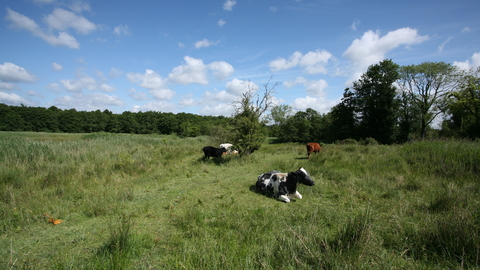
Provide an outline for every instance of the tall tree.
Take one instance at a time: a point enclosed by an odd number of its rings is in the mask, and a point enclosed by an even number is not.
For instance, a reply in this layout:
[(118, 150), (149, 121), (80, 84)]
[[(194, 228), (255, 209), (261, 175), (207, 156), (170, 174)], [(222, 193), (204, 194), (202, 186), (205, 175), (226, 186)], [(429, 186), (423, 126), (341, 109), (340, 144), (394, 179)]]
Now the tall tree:
[(357, 120), (355, 112), (355, 107), (354, 94), (348, 87), (344, 91), (342, 99), (340, 103), (334, 106), (329, 114), (331, 119), (330, 133), (332, 137), (330, 139), (334, 141), (337, 140), (341, 140), (350, 138), (353, 139), (358, 139), (357, 126)]
[(401, 90), (407, 94), (411, 99), (413, 104), (418, 110), (420, 114), (420, 137), (425, 138), (427, 128), (443, 110), (445, 106), (447, 98), (458, 86), (461, 82), (458, 70), (455, 66), (444, 62), (425, 62), (418, 65), (403, 66), (400, 70), (400, 78), (399, 83)]
[(363, 138), (371, 137), (382, 143), (387, 144), (393, 143), (395, 135), (396, 121), (397, 123), (398, 100), (396, 100), (396, 88), (393, 84), (399, 79), (399, 66), (390, 60), (384, 60), (377, 64), (371, 65), (358, 81), (354, 82), (353, 85), (355, 104), (355, 110), (358, 118), (360, 135)]
[(460, 87), (460, 90), (452, 93), (451, 97), (453, 98), (448, 106), (448, 111), (451, 116), (451, 120), (454, 126), (460, 133), (460, 135), (475, 138), (480, 137), (480, 78), (477, 73), (480, 73), (480, 67), (475, 74), (470, 74), (465, 77), (465, 80)]
[(266, 137), (266, 132), (265, 123), (262, 123), (261, 118), (264, 113), (273, 105), (273, 96), (275, 87), (279, 84), (276, 83), (273, 87), (268, 86), (271, 79), (264, 85), (264, 92), (262, 96), (256, 94), (257, 91), (249, 86), (248, 88), (234, 104), (234, 114), (233, 118), (234, 126), (234, 134), (233, 143), (239, 150), (241, 154), (249, 154), (258, 149), (259, 149)]
[(269, 136), (277, 137), (279, 136), (279, 132), (281, 131), (280, 127), (285, 124), (288, 118), (292, 116), (293, 110), (290, 106), (285, 104), (281, 104), (281, 105), (274, 106), (270, 111), (270, 115), (266, 118), (270, 123), (269, 133), (272, 134)]

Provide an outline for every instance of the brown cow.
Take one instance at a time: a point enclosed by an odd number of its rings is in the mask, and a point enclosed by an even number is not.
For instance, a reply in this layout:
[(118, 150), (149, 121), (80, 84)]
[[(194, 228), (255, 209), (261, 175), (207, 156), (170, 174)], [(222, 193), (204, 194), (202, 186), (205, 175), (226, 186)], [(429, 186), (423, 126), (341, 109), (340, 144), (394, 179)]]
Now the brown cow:
[(310, 154), (312, 153), (316, 153), (320, 152), (321, 148), (320, 144), (316, 143), (307, 143), (306, 147), (307, 149), (308, 155), (308, 159), (310, 158)]

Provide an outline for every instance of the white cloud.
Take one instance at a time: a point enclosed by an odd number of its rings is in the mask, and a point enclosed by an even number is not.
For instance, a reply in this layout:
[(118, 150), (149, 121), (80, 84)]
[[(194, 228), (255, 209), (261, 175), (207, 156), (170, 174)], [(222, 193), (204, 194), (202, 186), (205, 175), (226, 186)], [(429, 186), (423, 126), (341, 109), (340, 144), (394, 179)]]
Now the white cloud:
[(234, 0), (226, 0), (223, 5), (223, 9), (228, 11), (232, 11), (234, 5), (236, 5), (236, 1)]
[(0, 92), (0, 103), (4, 103), (10, 105), (18, 105), (22, 104), (26, 105), (30, 105), (30, 102), (29, 102), (21, 97), (14, 93), (10, 93)]
[(226, 78), (231, 75), (234, 71), (234, 70), (233, 66), (226, 62), (222, 61), (217, 61), (219, 62), (213, 62), (208, 65), (211, 71), (212, 70), (214, 75), (218, 80), (222, 80)]
[(101, 84), (99, 88), (101, 91), (106, 92), (113, 92), (117, 90), (116, 88), (110, 85), (108, 85), (104, 83), (105, 84)]
[(480, 67), (480, 53), (478, 52), (477, 52), (472, 55), (471, 59), (470, 59), (465, 60), (467, 61), (461, 62), (454, 61), (454, 65), (464, 70), (476, 69), (476, 68)]
[(138, 85), (145, 88), (150, 90), (150, 92), (156, 99), (160, 99), (171, 100), (175, 94), (175, 92), (167, 88), (167, 84), (165, 79), (164, 79), (158, 74), (152, 70), (147, 69), (144, 74), (136, 73), (126, 73), (127, 78), (131, 83), (135, 83), (139, 82)]
[(193, 94), (187, 94), (183, 96), (182, 96), (178, 104), (181, 106), (185, 106), (188, 107), (197, 105), (197, 103), (193, 97)]
[(114, 28), (114, 34), (120, 37), (122, 37), (130, 35), (131, 33), (129, 29), (128, 25), (119, 25)]
[(316, 50), (315, 52), (311, 51), (304, 55), (300, 52), (296, 51), (288, 59), (280, 58), (270, 62), (269, 67), (274, 71), (284, 70), (292, 68), (298, 66), (302, 67), (309, 74), (315, 74), (322, 73), (324, 74), (328, 71), (325, 67), (329, 60), (333, 58), (333, 55), (329, 52), (325, 50)]
[(103, 110), (107, 107), (112, 106), (124, 106), (126, 103), (120, 98), (114, 95), (113, 96), (101, 93), (84, 94), (82, 93), (76, 93), (71, 96), (65, 96), (59, 97), (54, 100), (54, 105), (60, 108), (67, 109), (71, 108), (75, 108), (78, 110), (94, 111), (95, 110)]
[(52, 28), (58, 30), (63, 31), (71, 27), (79, 33), (83, 34), (87, 34), (97, 29), (96, 25), (85, 18), (74, 13), (70, 11), (65, 10), (61, 8), (56, 8), (53, 13), (45, 17), (45, 22)]
[(8, 8), (7, 9), (7, 13), (6, 19), (12, 23), (10, 27), (24, 30), (29, 31), (32, 35), (40, 38), (44, 40), (53, 46), (66, 46), (75, 49), (79, 49), (80, 45), (74, 37), (65, 32), (59, 32), (57, 36), (49, 32), (42, 30), (34, 21), (27, 17)]
[(185, 44), (181, 42), (179, 42), (178, 45), (179, 47), (184, 48), (185, 46)]
[(200, 109), (199, 112), (200, 114), (207, 115), (217, 116), (221, 115), (225, 116), (232, 115), (233, 113), (233, 107), (229, 104), (217, 103), (219, 104), (211, 105), (207, 105)]
[(137, 105), (133, 106), (132, 111), (135, 112), (143, 111), (144, 112), (151, 111), (166, 112), (170, 112), (174, 113), (176, 112), (175, 105), (166, 101), (150, 101), (141, 106)]
[(146, 93), (137, 91), (136, 89), (132, 87), (132, 88), (128, 90), (129, 94), (127, 94), (135, 100), (140, 101), (147, 100), (149, 99)]
[(120, 77), (123, 73), (122, 71), (116, 68), (113, 68), (113, 66), (110, 70), (109, 77), (112, 78), (116, 78)]
[(226, 23), (226, 21), (222, 19), (221, 18), (218, 22), (218, 25), (221, 26), (225, 25)]
[(276, 6), (270, 6), (269, 10), (274, 13), (278, 11), (278, 7)]
[(471, 31), (472, 30), (468, 27), (466, 27), (462, 29), (461, 33), (466, 33)]
[(84, 88), (92, 91), (96, 89), (97, 89), (97, 83), (95, 79), (91, 77), (87, 76), (85, 76), (78, 79), (74, 79), (72, 80), (68, 79), (64, 79), (60, 80), (61, 83), (67, 91), (72, 92), (78, 93), (82, 91)]
[(13, 90), (18, 88), (18, 86), (12, 83), (0, 82), (0, 89), (5, 90)]
[(22, 82), (32, 82), (37, 80), (36, 76), (31, 74), (25, 70), (25, 69), (14, 64), (9, 62), (4, 62), (4, 64), (0, 65), (0, 80), (4, 82), (11, 82), (15, 83)]
[(79, 13), (85, 10), (86, 11), (90, 11), (91, 9), (89, 3), (83, 2), (78, 0), (74, 0), (70, 6), (69, 4), (70, 9), (77, 13)]
[(295, 79), (295, 81), (287, 81), (283, 83), (286, 88), (290, 88), (296, 85), (300, 84), (304, 84), (308, 83), (308, 80), (305, 78), (300, 76)]
[(236, 96), (239, 96), (245, 92), (250, 89), (251, 90), (256, 91), (260, 88), (259, 87), (258, 85), (250, 81), (240, 80), (236, 78), (226, 84), (226, 90), (227, 92)]
[(417, 30), (409, 28), (403, 28), (388, 32), (386, 36), (381, 37), (379, 32), (368, 31), (364, 33), (362, 37), (359, 39), (354, 40), (347, 50), (342, 54), (352, 62), (353, 68), (351, 79), (352, 81), (360, 78), (361, 74), (366, 71), (369, 66), (377, 63), (383, 60), (387, 52), (401, 45), (409, 45), (421, 43), (429, 39), (428, 35), (424, 36), (420, 36), (417, 31)]
[(49, 90), (51, 90), (56, 93), (57, 93), (57, 94), (61, 92), (60, 85), (56, 83), (52, 83), (48, 85), (45, 88)]
[(438, 52), (442, 52), (444, 47), (453, 37), (449, 37), (448, 39), (441, 44), (438, 48)]
[(352, 23), (351, 28), (353, 31), (356, 31), (359, 24), (360, 24), (360, 20), (356, 20)]
[(34, 3), (41, 4), (49, 4), (54, 2), (57, 0), (33, 0)]
[(205, 85), (208, 84), (207, 73), (207, 67), (202, 60), (193, 58), (188, 56), (184, 56), (185, 64), (175, 67), (168, 76), (170, 82), (181, 84), (185, 84), (196, 83)]
[(326, 98), (322, 97), (317, 98), (308, 96), (304, 97), (306, 98), (299, 98), (295, 99), (291, 106), (294, 110), (299, 111), (304, 111), (309, 108), (313, 109), (318, 112), (321, 113), (325, 113), (329, 112), (332, 107), (338, 103), (338, 101), (328, 101)]
[(317, 80), (307, 80), (306, 78), (302, 77), (297, 77), (295, 81), (289, 82), (284, 82), (284, 86), (288, 88), (290, 88), (296, 85), (301, 84), (306, 88), (306, 92), (310, 95), (316, 97), (322, 97), (326, 95), (324, 91), (325, 88), (328, 87), (328, 83), (324, 80), (323, 79)]
[(63, 66), (55, 62), (53, 62), (52, 65), (52, 69), (56, 71), (60, 71), (63, 70)]
[(200, 105), (204, 106), (199, 110), (199, 113), (207, 115), (231, 115), (233, 112), (232, 102), (238, 99), (241, 94), (250, 89), (255, 91), (259, 89), (258, 85), (249, 81), (240, 80), (235, 78), (231, 81), (226, 83), (226, 90), (222, 91), (219, 91), (215, 89), (211, 91), (206, 91), (198, 102), (194, 101), (191, 96), (185, 98), (185, 99), (181, 104), (187, 106)]
[(224, 104), (230, 103), (237, 99), (238, 95), (235, 94), (230, 92), (224, 91), (219, 91), (215, 89), (211, 91), (207, 91), (203, 94), (201, 100), (200, 98), (199, 104), (205, 105), (209, 105), (213, 106), (218, 104), (221, 103), (226, 103)]
[(218, 44), (221, 41), (211, 41), (205, 38), (203, 40), (199, 41), (198, 40), (195, 44), (195, 46), (197, 49), (206, 47), (210, 47), (210, 46)]

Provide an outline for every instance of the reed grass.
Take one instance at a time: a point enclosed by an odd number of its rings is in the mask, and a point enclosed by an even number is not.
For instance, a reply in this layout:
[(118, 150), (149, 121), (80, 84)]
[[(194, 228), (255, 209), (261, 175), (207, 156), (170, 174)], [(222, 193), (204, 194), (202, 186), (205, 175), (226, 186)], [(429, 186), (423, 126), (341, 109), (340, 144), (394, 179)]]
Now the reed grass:
[[(266, 143), (251, 156), (225, 156), (220, 159), (203, 160), (202, 146), (220, 144), (209, 137), (187, 138), (160, 135), (88, 134), (4, 133), (0, 134), (0, 219), (2, 234), (0, 241), (0, 268), (9, 269), (322, 269), (474, 269), (480, 267), (480, 179), (479, 175), (480, 149), (478, 141), (424, 141), (395, 146), (347, 144), (324, 145), (321, 152), (306, 160), (305, 145)], [(300, 167), (306, 168), (316, 182), (314, 187), (298, 186), (304, 199), (285, 204), (254, 192), (253, 186), (258, 175), (270, 170), (293, 171)], [(49, 218), (62, 220), (56, 225), (50, 223)]]

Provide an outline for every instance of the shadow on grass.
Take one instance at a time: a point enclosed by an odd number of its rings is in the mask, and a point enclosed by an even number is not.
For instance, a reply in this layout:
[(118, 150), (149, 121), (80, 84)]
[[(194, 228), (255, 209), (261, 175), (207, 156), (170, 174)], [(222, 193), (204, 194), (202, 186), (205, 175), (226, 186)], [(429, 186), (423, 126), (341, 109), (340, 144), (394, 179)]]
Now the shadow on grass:
[(256, 190), (256, 185), (254, 184), (249, 187), (249, 189), (250, 191), (257, 194), (261, 196), (264, 196), (270, 198), (274, 198), (273, 193), (266, 192), (268, 193), (261, 192)]
[(205, 163), (213, 163), (218, 166), (218, 165), (227, 164), (229, 163), (231, 159), (226, 159), (221, 157), (217, 158), (211, 158), (205, 159), (205, 157), (202, 157), (198, 159), (198, 162)]
[[(273, 194), (274, 193), (266, 192), (267, 193), (257, 191), (256, 188), (255, 183), (253, 186), (252, 184), (249, 188), (250, 191), (259, 195), (262, 196), (273, 199), (276, 201), (277, 201)], [(291, 199), (290, 202), (296, 202), (296, 199)]]

